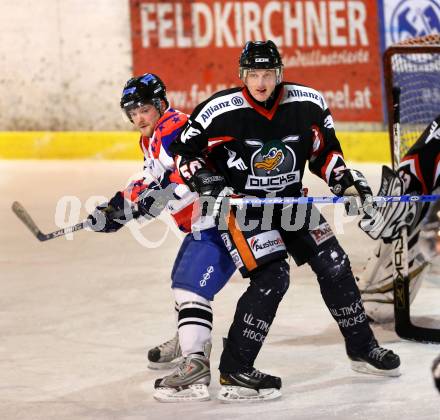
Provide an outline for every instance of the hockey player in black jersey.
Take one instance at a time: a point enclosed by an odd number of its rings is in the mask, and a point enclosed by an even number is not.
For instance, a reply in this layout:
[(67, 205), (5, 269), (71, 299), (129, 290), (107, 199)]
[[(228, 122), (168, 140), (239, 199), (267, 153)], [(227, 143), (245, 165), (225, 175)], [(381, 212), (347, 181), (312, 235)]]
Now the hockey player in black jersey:
[[(378, 324), (394, 321), (393, 259), (393, 240), (397, 238), (402, 227), (408, 226), (408, 263), (410, 303), (412, 303), (420, 288), (422, 281), (434, 258), (440, 254), (440, 200), (429, 203), (398, 203), (382, 208), (379, 213), (383, 220), (377, 229), (366, 229), (367, 234), (379, 242), (372, 256), (359, 276), (358, 283), (368, 316)], [(404, 155), (396, 173), (385, 167), (383, 169), (381, 188), (378, 195), (427, 194), (440, 194), (440, 115), (438, 115), (425, 129), (417, 140)], [(440, 355), (433, 361), (432, 372), (435, 385), (440, 393)], [(360, 220), (360, 227), (364, 229), (369, 227), (373, 220)]]
[[(372, 220), (361, 220), (360, 227), (365, 230), (375, 240), (380, 239), (374, 253), (359, 276), (359, 286), (368, 316), (378, 324), (394, 320), (393, 266), (392, 262), (393, 248), (392, 240), (398, 237), (400, 228), (408, 225), (409, 288), (410, 292), (410, 301), (413, 301), (419, 289), (425, 273), (429, 271), (430, 262), (440, 253), (440, 220), (438, 215), (440, 208), (440, 201), (429, 203), (396, 203), (382, 207), (378, 213), (383, 221), (369, 230)], [(426, 128), (417, 140), (405, 154), (402, 159), (396, 174), (388, 168), (383, 168), (382, 185), (378, 195), (427, 194), (438, 194), (440, 190), (440, 115), (438, 115)]]
[[(311, 171), (325, 180), (336, 195), (343, 195), (353, 188), (360, 197), (367, 213), (374, 212), (371, 190), (362, 174), (346, 167), (340, 145), (335, 134), (332, 117), (324, 99), (318, 91), (305, 86), (282, 81), (282, 59), (273, 41), (247, 42), (240, 58), (240, 78), (245, 86), (218, 92), (196, 107), (178, 141), (172, 145), (182, 176), (191, 188), (203, 195), (217, 196), (224, 193), (226, 187), (238, 194), (259, 196), (301, 196), (301, 182), (307, 160)], [(392, 352), (379, 346), (370, 328), (347, 256), (339, 244), (327, 222), (314, 206), (277, 206), (248, 207), (242, 210), (231, 205), (226, 218), (219, 221), (224, 241), (242, 275), (250, 278), (249, 287), (239, 300), (220, 362), (220, 380), (222, 387), (218, 397), (223, 400), (262, 399), (276, 398), (280, 395), (281, 379), (261, 372), (254, 368), (254, 363), (275, 316), (279, 304), (289, 285), (289, 266), (285, 259), (290, 254), (298, 265), (308, 263), (317, 276), (324, 300), (344, 336), (347, 353), (355, 370), (383, 375), (399, 376), (400, 358)]]

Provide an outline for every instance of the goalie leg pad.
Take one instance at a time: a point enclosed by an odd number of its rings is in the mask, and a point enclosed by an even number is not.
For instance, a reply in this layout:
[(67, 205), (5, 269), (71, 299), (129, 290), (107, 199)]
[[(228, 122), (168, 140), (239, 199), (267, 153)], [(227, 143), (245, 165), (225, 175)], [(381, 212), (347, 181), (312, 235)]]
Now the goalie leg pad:
[[(374, 251), (373, 256), (368, 261), (358, 278), (358, 284), (367, 314), (374, 321), (378, 323), (386, 323), (394, 320), (393, 265), (392, 260), (394, 251), (393, 244), (384, 243), (382, 240)], [(409, 276), (410, 303), (413, 301), (421, 285), (422, 280), (429, 267), (429, 263), (425, 259), (423, 255), (419, 250), (418, 232), (419, 232), (419, 227), (412, 232), (408, 240)]]

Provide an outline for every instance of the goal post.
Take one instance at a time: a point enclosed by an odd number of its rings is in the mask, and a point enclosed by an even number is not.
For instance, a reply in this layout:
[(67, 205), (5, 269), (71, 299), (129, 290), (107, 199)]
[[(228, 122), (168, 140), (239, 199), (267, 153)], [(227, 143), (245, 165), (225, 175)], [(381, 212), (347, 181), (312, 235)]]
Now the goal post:
[[(393, 169), (396, 170), (402, 158), (414, 144), (426, 128), (440, 113), (440, 35), (435, 34), (423, 37), (411, 39), (389, 47), (384, 53), (384, 78), (386, 91), (388, 118), (388, 126)], [(399, 237), (393, 242), (393, 277), (395, 329), (397, 334), (402, 338), (421, 342), (440, 343), (440, 330), (418, 326), (412, 323), (410, 313), (410, 307), (411, 301), (409, 287), (410, 280), (409, 271), (407, 228), (405, 227), (400, 230)]]
[(386, 103), (388, 115), (388, 127), (392, 160), (394, 163), (393, 124), (393, 88), (400, 88), (400, 134), (399, 161), (414, 143), (427, 126), (431, 122), (440, 114), (440, 34), (433, 34), (422, 37), (413, 38), (388, 47), (384, 55), (384, 79), (386, 95)]

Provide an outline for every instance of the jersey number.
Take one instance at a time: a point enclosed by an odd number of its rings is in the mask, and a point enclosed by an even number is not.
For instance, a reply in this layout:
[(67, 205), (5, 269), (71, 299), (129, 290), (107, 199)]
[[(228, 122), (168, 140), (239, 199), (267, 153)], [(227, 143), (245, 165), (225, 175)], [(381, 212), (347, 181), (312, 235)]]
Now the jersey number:
[(194, 174), (198, 169), (202, 168), (202, 165), (200, 161), (196, 160), (193, 160), (188, 162), (181, 165), (179, 169), (181, 174), (184, 179), (189, 180), (191, 179)]

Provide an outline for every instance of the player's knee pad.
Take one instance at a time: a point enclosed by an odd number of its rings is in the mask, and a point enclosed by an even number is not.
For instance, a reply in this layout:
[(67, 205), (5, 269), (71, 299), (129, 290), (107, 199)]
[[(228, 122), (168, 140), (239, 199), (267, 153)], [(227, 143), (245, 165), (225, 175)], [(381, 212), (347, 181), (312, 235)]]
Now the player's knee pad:
[(277, 300), (281, 300), (288, 289), (290, 281), (290, 271), (289, 264), (284, 260), (276, 260), (278, 261), (273, 261), (256, 270), (255, 273), (251, 273), (251, 286), (254, 292), (260, 295), (262, 300), (266, 296), (276, 297)]
[(337, 244), (335, 245), (331, 245), (320, 252), (310, 261), (310, 266), (317, 276), (319, 282), (322, 287), (337, 285), (347, 280), (354, 280), (349, 259), (347, 255), (341, 247)]

